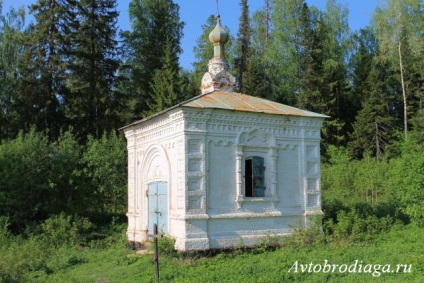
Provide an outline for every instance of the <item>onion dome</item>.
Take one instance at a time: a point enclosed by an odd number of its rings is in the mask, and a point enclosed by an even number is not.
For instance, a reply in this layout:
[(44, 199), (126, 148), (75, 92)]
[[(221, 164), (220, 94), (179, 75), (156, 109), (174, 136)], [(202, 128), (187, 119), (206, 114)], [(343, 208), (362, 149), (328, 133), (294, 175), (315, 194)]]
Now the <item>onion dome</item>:
[(217, 19), (217, 23), (215, 27), (211, 32), (209, 35), (209, 39), (212, 44), (213, 44), (214, 48), (214, 57), (217, 58), (225, 58), (225, 52), (224, 45), (228, 42), (229, 38), (229, 34), (226, 28), (222, 27), (220, 21), (220, 17), (218, 14)]

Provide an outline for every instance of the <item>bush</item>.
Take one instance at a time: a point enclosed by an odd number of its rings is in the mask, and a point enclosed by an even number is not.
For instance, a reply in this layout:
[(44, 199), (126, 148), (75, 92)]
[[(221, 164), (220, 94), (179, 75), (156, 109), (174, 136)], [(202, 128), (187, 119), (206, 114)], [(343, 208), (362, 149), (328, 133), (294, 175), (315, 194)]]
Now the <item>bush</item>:
[(389, 181), (391, 187), (394, 195), (399, 201), (401, 205), (399, 209), (405, 214), (410, 217), (412, 221), (420, 225), (424, 225), (424, 195), (423, 191), (424, 185), (424, 152), (423, 147), (414, 143), (412, 139), (404, 145), (402, 156), (401, 158), (391, 161), (391, 177)]
[(158, 239), (158, 250), (160, 254), (165, 254), (175, 256), (177, 253), (175, 249), (175, 239), (171, 238), (172, 237), (163, 236)]
[(357, 208), (349, 211), (342, 210), (337, 213), (337, 220), (330, 219), (324, 223), (324, 230), (327, 235), (337, 240), (368, 240), (384, 231), (388, 231), (395, 221), (393, 217), (387, 216), (379, 218), (372, 214), (362, 214)]
[(91, 206), (101, 215), (105, 215), (105, 213), (111, 213), (115, 214), (119, 212), (124, 212), (127, 204), (126, 197), (127, 169), (125, 140), (113, 133), (109, 134), (104, 133), (100, 141), (91, 137), (88, 138), (87, 149), (84, 153), (81, 161), (83, 166), (82, 176), (87, 180), (86, 189), (88, 198), (91, 202)]
[(295, 249), (304, 247), (305, 246), (312, 246), (322, 244), (326, 242), (326, 237), (322, 230), (322, 217), (316, 217), (312, 223), (308, 227), (304, 228), (296, 228), (291, 235), (283, 237), (282, 243), (282, 247), (295, 248)]
[(9, 228), (10, 222), (9, 217), (5, 216), (0, 216), (0, 249), (1, 251), (1, 247), (6, 247), (9, 239), (10, 237), (10, 233)]
[(56, 143), (49, 142), (47, 136), (32, 129), (29, 133), (25, 134), (21, 132), (16, 139), (3, 142), (0, 146), (0, 187), (0, 215), (8, 215), (15, 230), (22, 231), (30, 221), (38, 221), (46, 219), (52, 214), (56, 214), (62, 211), (69, 211), (73, 200), (76, 200), (73, 173), (79, 158), (79, 149), (71, 134), (65, 132)]
[(100, 140), (89, 137), (86, 149), (82, 149), (70, 131), (62, 133), (56, 141), (50, 141), (46, 134), (40, 133), (33, 129), (28, 133), (20, 133), (16, 139), (4, 141), (0, 144), (0, 215), (5, 215), (10, 217), (11, 228), (16, 232), (23, 232), (27, 225), (46, 220), (52, 215), (56, 215), (64, 212), (71, 215), (75, 213), (92, 217), (100, 215), (102, 224), (106, 224), (112, 214), (116, 215), (125, 211), (126, 205), (126, 150), (123, 138), (115, 134), (104, 134)]
[(56, 248), (63, 246), (70, 246), (81, 245), (85, 243), (89, 232), (93, 226), (91, 222), (87, 218), (79, 217), (73, 217), (63, 213), (54, 216), (44, 221), (41, 225), (41, 230), (42, 234), (38, 237), (41, 237), (51, 245)]

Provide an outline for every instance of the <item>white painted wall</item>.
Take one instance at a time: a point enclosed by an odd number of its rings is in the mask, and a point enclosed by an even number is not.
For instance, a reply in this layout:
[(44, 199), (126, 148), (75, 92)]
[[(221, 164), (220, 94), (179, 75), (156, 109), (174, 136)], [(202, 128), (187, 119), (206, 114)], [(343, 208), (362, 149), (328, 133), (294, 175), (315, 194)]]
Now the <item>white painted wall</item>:
[[(179, 107), (148, 120), (126, 128), (125, 132), (128, 142), (128, 222), (127, 236), (130, 242), (146, 242), (148, 233), (146, 188), (150, 181), (167, 181), (169, 190), (169, 235), (176, 239), (176, 248), (180, 250), (197, 250), (257, 244), (263, 236), (290, 234), (293, 225), (305, 225), (307, 216), (320, 213), (320, 156), (319, 151), (321, 118), (298, 117), (213, 109), (183, 108)], [(266, 196), (262, 198), (244, 198), (244, 158), (253, 155), (264, 157), (266, 168)]]

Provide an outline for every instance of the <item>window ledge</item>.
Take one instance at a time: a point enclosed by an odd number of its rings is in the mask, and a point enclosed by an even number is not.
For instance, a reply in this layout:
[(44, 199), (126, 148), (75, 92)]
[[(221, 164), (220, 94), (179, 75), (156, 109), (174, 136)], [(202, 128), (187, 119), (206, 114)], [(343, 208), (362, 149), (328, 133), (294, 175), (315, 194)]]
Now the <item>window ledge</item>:
[(277, 202), (279, 201), (277, 197), (273, 196), (263, 197), (253, 197), (237, 196), (236, 202), (242, 203), (243, 202)]

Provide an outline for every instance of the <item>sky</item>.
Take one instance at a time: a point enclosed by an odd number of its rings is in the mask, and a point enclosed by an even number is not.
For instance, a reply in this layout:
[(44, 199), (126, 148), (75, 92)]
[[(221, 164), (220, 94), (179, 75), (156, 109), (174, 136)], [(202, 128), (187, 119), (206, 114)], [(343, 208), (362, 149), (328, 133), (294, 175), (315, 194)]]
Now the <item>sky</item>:
[[(180, 57), (180, 63), (183, 68), (188, 70), (192, 70), (192, 64), (195, 60), (193, 50), (197, 39), (202, 33), (201, 25), (205, 24), (208, 17), (213, 14), (217, 14), (217, 9), (216, 0), (174, 0), (174, 2), (180, 6), (180, 19), (186, 24), (183, 31), (184, 35), (181, 41), (183, 52)], [(378, 3), (378, 0), (338, 0), (339, 3), (346, 5), (349, 10), (349, 27), (354, 31), (366, 26), (369, 24), (373, 12)], [(236, 35), (238, 28), (238, 24), (241, 12), (240, 5), (240, 0), (219, 0), (219, 10), (222, 24), (229, 27), (231, 34)], [(129, 30), (131, 27), (129, 22), (128, 11), (129, 4), (131, 0), (117, 0), (118, 4), (117, 8), (120, 13), (118, 23), (121, 30)], [(16, 7), (27, 6), (36, 2), (36, 0), (3, 0), (3, 13), (7, 12), (10, 7)], [(248, 0), (251, 14), (264, 6), (264, 0)], [(322, 11), (325, 7), (326, 0), (306, 0), (309, 6), (316, 6)]]

